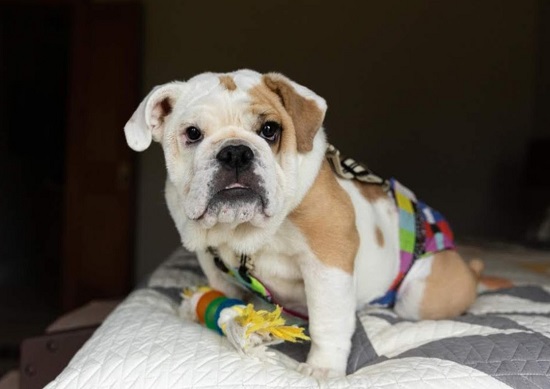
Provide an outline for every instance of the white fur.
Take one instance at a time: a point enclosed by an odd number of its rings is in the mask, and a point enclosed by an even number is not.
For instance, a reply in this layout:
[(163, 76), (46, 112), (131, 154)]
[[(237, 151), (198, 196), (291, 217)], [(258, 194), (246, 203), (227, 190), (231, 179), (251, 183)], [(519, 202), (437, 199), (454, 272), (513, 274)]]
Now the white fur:
[(138, 108), (124, 127), (125, 135), (129, 146), (136, 151), (142, 151), (148, 148), (153, 138), (159, 142), (162, 123), (159, 119), (159, 112), (157, 104), (166, 97), (177, 98), (183, 84), (178, 82), (174, 82), (155, 87), (145, 99), (141, 103)]
[(429, 256), (415, 262), (405, 277), (399, 289), (399, 293), (397, 297), (394, 309), (397, 314), (402, 317), (415, 320), (420, 320), (420, 308), (424, 292), (426, 278), (430, 275), (434, 256)]
[[(354, 205), (357, 229), (360, 236), (360, 243), (358, 252), (356, 256), (354, 272), (355, 278), (355, 290), (358, 306), (361, 306), (384, 294), (399, 272), (399, 239), (398, 230), (399, 226), (398, 213), (394, 202), (390, 199), (382, 199), (371, 203), (361, 194), (355, 184), (351, 181), (339, 179), (339, 183), (349, 195)], [(376, 226), (380, 229), (384, 238), (384, 244), (381, 248), (376, 241)]]
[(355, 318), (356, 302), (350, 297), (354, 295), (354, 283), (353, 276), (340, 269), (327, 266), (321, 262), (311, 253), (302, 257), (301, 268), (304, 279), (309, 317), (309, 329), (312, 340), (311, 349), (307, 359), (308, 364), (324, 371), (326, 375), (337, 375), (346, 371), (347, 362), (351, 346), (351, 340), (355, 327)]
[[(168, 207), (185, 247), (195, 251), (211, 286), (233, 296), (243, 294), (215, 266), (211, 255), (205, 250), (210, 246), (216, 247), (227, 266), (238, 266), (241, 252), (253, 257), (251, 272), (270, 289), (276, 301), (288, 308), (309, 314), (312, 345), (305, 371), (323, 375), (344, 374), (355, 324), (354, 310), (385, 293), (397, 273), (399, 263), (398, 214), (392, 201), (367, 202), (352, 182), (340, 180), (340, 184), (351, 198), (355, 211), (360, 240), (353, 274), (325, 265), (314, 255), (303, 234), (286, 217), (297, 207), (313, 184), (325, 155), (327, 145), (324, 129), (320, 128), (315, 137), (312, 152), (300, 154), (295, 151), (274, 155), (267, 143), (250, 129), (258, 118), (251, 117), (249, 89), (261, 83), (261, 74), (248, 70), (229, 73), (238, 88), (230, 92), (220, 85), (219, 74), (205, 73), (184, 82), (171, 83), (154, 89), (139, 107), (125, 127), (128, 144), (137, 151), (144, 150), (154, 138), (162, 143), (168, 172), (165, 190)], [(208, 186), (215, 177), (217, 152), (229, 141), (248, 145), (255, 154), (254, 171), (262, 180), (269, 206), (264, 209), (251, 205), (223, 204), (215, 210), (209, 209)], [(205, 138), (196, 144), (187, 145), (184, 138), (184, 128), (194, 125), (205, 130)], [(327, 102), (310, 90), (289, 80), (297, 93), (315, 102), (324, 114)], [(167, 96), (174, 102), (172, 113), (161, 121), (158, 102)], [(386, 243), (381, 247), (376, 241), (376, 227), (381, 230)]]

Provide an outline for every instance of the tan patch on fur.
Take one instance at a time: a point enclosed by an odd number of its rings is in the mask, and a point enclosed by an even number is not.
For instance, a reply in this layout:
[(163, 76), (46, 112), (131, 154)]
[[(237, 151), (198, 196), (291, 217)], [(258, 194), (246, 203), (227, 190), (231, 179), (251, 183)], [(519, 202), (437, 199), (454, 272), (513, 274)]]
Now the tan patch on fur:
[(290, 214), (289, 218), (300, 230), (304, 234), (311, 249), (320, 261), (330, 266), (339, 268), (351, 274), (354, 268), (354, 261), (359, 245), (359, 235), (356, 228), (354, 207), (349, 196), (338, 183), (326, 159), (313, 185), (300, 205)]
[(278, 153), (282, 151), (291, 150), (295, 149), (296, 141), (294, 123), (277, 95), (274, 93), (262, 83), (250, 89), (249, 93), (251, 97), (251, 106), (252, 114), (258, 117), (257, 130), (260, 130), (261, 125), (267, 121), (274, 121), (282, 125), (282, 131), (277, 142), (270, 144), (274, 153)]
[(266, 86), (279, 97), (284, 107), (292, 119), (294, 125), (296, 137), (297, 150), (302, 153), (311, 151), (313, 147), (313, 140), (317, 132), (322, 125), (324, 118), (324, 112), (320, 109), (315, 101), (308, 99), (297, 93), (293, 87), (284, 76), (274, 73), (270, 73), (263, 76), (263, 81)]
[(471, 260), (467, 263), (470, 268), (474, 273), (478, 280), (479, 280), (484, 269), (484, 264), (482, 260), (477, 258)]
[(220, 77), (219, 75), (220, 84), (224, 87), (229, 91), (234, 91), (237, 87), (232, 77), (228, 75), (221, 75)]
[(457, 316), (465, 312), (471, 304), (475, 301), (477, 294), (477, 283), (479, 276), (475, 270), (480, 270), (477, 265), (470, 267), (460, 256), (455, 250), (446, 250), (435, 254), (434, 256), (430, 275), (426, 278), (423, 298), (419, 310), (421, 319), (443, 319)]
[(354, 179), (354, 183), (360, 191), (363, 196), (370, 202), (375, 202), (381, 199), (388, 199), (388, 195), (380, 185), (366, 183), (355, 180)]
[(375, 231), (375, 233), (376, 241), (379, 247), (383, 247), (385, 242), (383, 233), (382, 232), (379, 226), (376, 226)]

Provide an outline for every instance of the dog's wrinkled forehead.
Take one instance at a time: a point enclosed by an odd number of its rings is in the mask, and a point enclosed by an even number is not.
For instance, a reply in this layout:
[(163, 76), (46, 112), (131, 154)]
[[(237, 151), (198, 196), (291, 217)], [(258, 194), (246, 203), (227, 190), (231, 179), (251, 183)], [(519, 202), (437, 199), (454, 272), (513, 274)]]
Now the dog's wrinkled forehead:
[(210, 73), (204, 73), (196, 76), (190, 79), (185, 83), (185, 87), (182, 92), (180, 100), (183, 106), (192, 104), (203, 99), (222, 96), (241, 97), (245, 96), (250, 89), (262, 83), (262, 75), (258, 73), (250, 71), (242, 71), (228, 74)]
[(125, 127), (125, 133), (129, 146), (138, 151), (145, 150), (153, 140), (162, 142), (166, 124), (184, 120), (190, 125), (200, 125), (194, 122), (207, 121), (211, 127), (234, 125), (250, 126), (254, 118), (279, 121), (286, 141), (293, 138), (298, 152), (311, 152), (314, 137), (322, 124), (326, 108), (325, 100), (310, 90), (277, 73), (262, 74), (249, 70), (240, 70), (232, 73), (204, 73), (196, 76), (185, 82), (173, 82), (156, 87), (142, 102)]
[(225, 74), (207, 73), (196, 76), (186, 82), (179, 97), (173, 104), (173, 112), (176, 120), (185, 121), (189, 124), (204, 125), (204, 130), (213, 130), (217, 128), (233, 125), (249, 128), (251, 124), (242, 121), (251, 120), (253, 112), (252, 107), (254, 103), (250, 91), (254, 88), (262, 84), (262, 79), (260, 74), (252, 72), (243, 74)]

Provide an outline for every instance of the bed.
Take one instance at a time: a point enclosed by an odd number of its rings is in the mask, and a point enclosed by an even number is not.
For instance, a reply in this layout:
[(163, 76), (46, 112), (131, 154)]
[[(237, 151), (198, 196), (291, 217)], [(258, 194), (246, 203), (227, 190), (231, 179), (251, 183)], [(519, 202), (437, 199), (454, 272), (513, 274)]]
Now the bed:
[(180, 249), (172, 255), (110, 315), (59, 376), (46, 389), (79, 388), (290, 388), (516, 388), (550, 388), (550, 253), (513, 246), (483, 246), (463, 245), (460, 250), (466, 258), (479, 257), (485, 261), (486, 269), (477, 300), (467, 314), (450, 320), (413, 322), (401, 319), (388, 309), (368, 307), (357, 313), (357, 325), (346, 377), (319, 380), (299, 373), (296, 369), (307, 353), (308, 344), (286, 344), (275, 346), (261, 357), (239, 354), (222, 336), (180, 316), (181, 288), (205, 284), (205, 279), (193, 254)]

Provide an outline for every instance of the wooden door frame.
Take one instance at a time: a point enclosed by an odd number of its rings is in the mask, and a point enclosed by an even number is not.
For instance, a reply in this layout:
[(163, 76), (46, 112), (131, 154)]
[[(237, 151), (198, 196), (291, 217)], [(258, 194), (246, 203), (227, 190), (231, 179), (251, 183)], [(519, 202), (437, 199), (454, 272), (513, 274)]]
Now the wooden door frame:
[[(64, 252), (62, 275), (62, 306), (64, 310), (72, 309), (92, 298), (119, 298), (124, 296), (132, 286), (135, 213), (134, 168), (134, 155), (125, 144), (119, 155), (127, 176), (121, 180), (127, 180), (130, 188), (128, 192), (127, 205), (132, 212), (126, 212), (126, 220), (129, 233), (127, 237), (127, 247), (122, 258), (116, 258), (116, 261), (125, 262), (123, 271), (120, 266), (109, 266), (109, 262), (98, 258), (99, 266), (103, 266), (106, 271), (105, 277), (112, 276), (109, 271), (117, 272), (118, 280), (116, 285), (97, 282), (92, 291), (86, 290), (81, 282), (94, 283), (80, 268), (90, 256), (80, 246), (79, 238), (85, 237), (88, 226), (81, 223), (79, 210), (82, 192), (78, 185), (80, 171), (69, 162), (77, 160), (85, 147), (82, 141), (82, 119), (94, 111), (93, 105), (88, 105), (93, 89), (93, 71), (90, 59), (94, 48), (91, 36), (94, 26), (92, 21), (94, 12), (121, 12), (132, 18), (141, 18), (141, 5), (136, 2), (91, 3), (87, 1), (71, 2), (73, 9), (73, 24), (71, 48), (71, 73), (69, 77), (67, 135), (66, 157), (67, 161), (67, 182), (65, 196), (65, 228), (63, 240)], [(132, 90), (127, 93), (129, 100), (117, 102), (118, 110), (125, 110), (128, 119), (139, 102), (139, 78), (141, 70), (139, 64), (128, 69), (135, 79), (128, 87)], [(124, 122), (120, 121), (120, 127), (115, 129), (122, 138)], [(135, 63), (139, 63), (139, 58), (134, 58)], [(140, 52), (139, 48), (131, 50)], [(119, 164), (114, 169), (121, 168)], [(84, 128), (91, 129), (84, 124)]]
[[(64, 212), (62, 216), (63, 226), (61, 249), (61, 281), (60, 296), (62, 311), (68, 311), (86, 302), (79, 292), (79, 282), (82, 275), (79, 270), (79, 244), (78, 235), (82, 233), (84, 227), (79, 224), (78, 215), (71, 211), (79, 207), (79, 192), (77, 186), (71, 184), (72, 178), (79, 174), (76, 168), (70, 166), (69, 161), (75, 160), (82, 151), (82, 142), (79, 143), (78, 138), (82, 132), (82, 118), (87, 112), (87, 87), (90, 82), (90, 38), (92, 10), (105, 7), (127, 8), (127, 12), (141, 14), (141, 5), (138, 1), (94, 3), (89, 0), (0, 0), (0, 5), (15, 6), (40, 6), (63, 7), (68, 9), (70, 22), (69, 61), (67, 83), (68, 88), (67, 93), (66, 111), (67, 115), (66, 130), (65, 169)], [(128, 241), (128, 258), (121, 258), (127, 265), (120, 278), (120, 284), (114, 291), (100, 290), (97, 298), (121, 297), (131, 289), (133, 278), (133, 261), (135, 212), (130, 212), (128, 219), (130, 234)], [(133, 188), (134, 176), (134, 157), (128, 158), (129, 166), (130, 196), (129, 201), (130, 210), (135, 211), (135, 197)], [(137, 64), (133, 70), (137, 79), (132, 88), (135, 95), (134, 101), (123, 103), (127, 107), (129, 103), (134, 109), (139, 102), (139, 77), (142, 69)], [(124, 123), (120, 124), (120, 135), (122, 132)]]

